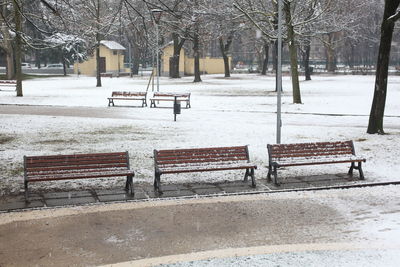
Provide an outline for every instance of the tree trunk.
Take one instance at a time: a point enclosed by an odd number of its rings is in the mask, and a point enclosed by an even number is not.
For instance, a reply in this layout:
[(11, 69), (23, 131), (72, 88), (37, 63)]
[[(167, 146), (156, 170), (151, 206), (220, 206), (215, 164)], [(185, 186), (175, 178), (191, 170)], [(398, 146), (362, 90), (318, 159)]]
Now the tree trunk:
[(5, 51), (6, 53), (6, 63), (7, 61), (6, 75), (7, 79), (15, 79), (16, 77), (14, 61), (13, 51), (12, 49), (9, 51)]
[(286, 16), (287, 33), (288, 37), (289, 45), (290, 59), (291, 71), (292, 83), (293, 99), (293, 103), (296, 104), (301, 104), (301, 99), (298, 70), (297, 47), (295, 41), (295, 34), (292, 22), (290, 4), (290, 2), (286, 1), (284, 3), (284, 9)]
[(139, 73), (140, 56), (140, 49), (138, 44), (137, 45), (136, 41), (135, 41), (131, 43), (131, 45), (133, 53), (133, 57), (131, 69), (131, 74), (134, 75), (138, 75)]
[(173, 78), (180, 78), (180, 73), (179, 69), (180, 65), (180, 53), (183, 46), (186, 40), (187, 39), (181, 38), (179, 41), (179, 35), (176, 33), (172, 33), (173, 40), (174, 46), (173, 56), (171, 60), (172, 62), (170, 70), (170, 77)]
[(22, 85), (22, 72), (21, 68), (22, 46), (22, 41), (21, 36), (22, 26), (20, 9), (19, 8), (21, 4), (19, 0), (14, 0), (13, 2), (13, 6), (15, 14), (15, 19), (14, 17), (15, 23), (16, 34), (15, 39), (15, 46), (14, 50), (15, 56), (16, 78), (17, 84), (16, 82), (16, 87), (17, 97), (21, 97), (23, 96)]
[(194, 59), (194, 73), (195, 79), (194, 77), (194, 82), (201, 82), (200, 69), (200, 60), (199, 43), (199, 39), (198, 26), (196, 23), (195, 28), (194, 37), (193, 41)]
[(97, 82), (96, 87), (102, 87), (101, 77), (100, 68), (100, 40), (97, 40), (96, 49), (96, 78)]
[(61, 60), (63, 67), (63, 75), (66, 76), (67, 76), (67, 70), (66, 61), (62, 50), (61, 52)]
[(96, 42), (96, 78), (97, 82), (96, 87), (102, 87), (101, 77), (100, 70), (100, 0), (97, 0), (96, 18), (97, 22)]
[(225, 77), (230, 77), (230, 69), (228, 53), (233, 39), (233, 35), (229, 35), (227, 39), (227, 41), (225, 45), (222, 37), (219, 38), (219, 43), (220, 49), (223, 59), (224, 63), (224, 67)]
[(325, 43), (326, 53), (326, 68), (328, 72), (335, 72), (336, 68), (336, 64), (335, 51), (333, 42), (334, 37), (334, 33), (329, 33), (328, 36), (328, 40), (326, 44)]
[(386, 98), (387, 88), (388, 70), (393, 32), (395, 23), (395, 19), (388, 19), (395, 14), (400, 2), (400, 0), (386, 0), (383, 19), (381, 26), (381, 35), (378, 56), (374, 94), (368, 125), (367, 133), (372, 134), (378, 133), (379, 134), (384, 134), (383, 125), (384, 114)]
[(310, 49), (311, 49), (310, 44), (307, 44), (305, 47), (304, 60), (305, 78), (305, 80), (311, 80), (311, 70), (309, 65)]
[(268, 69), (269, 53), (269, 47), (268, 43), (265, 43), (264, 46), (264, 59), (262, 64), (262, 68), (261, 75), (266, 75), (266, 73)]

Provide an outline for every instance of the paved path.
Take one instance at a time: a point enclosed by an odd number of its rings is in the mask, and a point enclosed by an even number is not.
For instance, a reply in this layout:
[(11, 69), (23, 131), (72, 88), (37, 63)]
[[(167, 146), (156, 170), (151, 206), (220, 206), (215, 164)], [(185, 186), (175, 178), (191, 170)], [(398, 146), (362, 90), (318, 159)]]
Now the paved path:
[(345, 250), (361, 248), (400, 248), (399, 238), (400, 234), (400, 185), (382, 187), (327, 191), (255, 195), (183, 200), (161, 200), (65, 208), (0, 214), (0, 266), (65, 266), (75, 265), (79, 266), (113, 264), (124, 262), (129, 266), (148, 266), (158, 263), (170, 263), (180, 260), (204, 259), (210, 257), (231, 257), (235, 255), (259, 254), (305, 250), (321, 247), (330, 250)]
[(131, 118), (127, 112), (123, 112), (127, 108), (110, 108), (106, 106), (104, 107), (76, 107), (54, 106), (47, 106), (39, 105), (41, 106), (25, 105), (8, 105), (0, 104), (0, 114), (10, 114), (33, 115), (56, 116), (83, 117), (100, 118)]

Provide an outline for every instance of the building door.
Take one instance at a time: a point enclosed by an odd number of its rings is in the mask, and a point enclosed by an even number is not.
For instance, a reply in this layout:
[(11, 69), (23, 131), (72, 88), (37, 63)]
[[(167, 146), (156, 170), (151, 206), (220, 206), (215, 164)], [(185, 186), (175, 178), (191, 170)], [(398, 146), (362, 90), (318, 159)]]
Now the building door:
[(105, 73), (106, 71), (106, 58), (104, 57), (100, 57), (99, 65), (100, 71), (100, 73)]

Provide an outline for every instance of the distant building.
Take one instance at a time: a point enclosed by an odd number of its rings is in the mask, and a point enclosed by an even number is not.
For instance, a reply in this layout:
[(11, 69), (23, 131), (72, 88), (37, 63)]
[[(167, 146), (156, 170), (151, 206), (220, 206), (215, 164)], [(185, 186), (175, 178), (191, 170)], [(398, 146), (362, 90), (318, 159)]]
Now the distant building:
[[(213, 57), (208, 56), (204, 57), (200, 57), (200, 72), (206, 74), (224, 74), (224, 62), (222, 57)], [(188, 56), (185, 52), (183, 47), (180, 52), (180, 56), (179, 69), (180, 75), (194, 75), (194, 58)], [(163, 52), (161, 58), (161, 74), (164, 76), (169, 76), (170, 64), (170, 59), (173, 55), (173, 44), (169, 43), (163, 48)], [(232, 59), (229, 55), (229, 64), (231, 68)]]
[[(114, 76), (121, 72), (126, 72), (124, 65), (124, 55), (125, 47), (114, 41), (108, 41), (104, 40), (100, 42), (100, 73), (112, 73)], [(81, 63), (74, 63), (74, 73), (77, 74), (79, 70), (80, 74), (91, 76), (96, 76), (96, 59), (95, 54), (89, 58), (89, 59)]]

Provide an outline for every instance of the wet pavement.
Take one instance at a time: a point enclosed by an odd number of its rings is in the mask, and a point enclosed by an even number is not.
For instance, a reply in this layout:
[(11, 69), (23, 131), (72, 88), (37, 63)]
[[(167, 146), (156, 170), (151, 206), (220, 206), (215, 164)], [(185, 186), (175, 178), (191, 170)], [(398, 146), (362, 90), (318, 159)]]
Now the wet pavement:
[[(244, 195), (205, 198), (155, 199), (151, 201), (114, 203), (105, 205), (91, 205), (63, 208), (34, 210), (23, 212), (0, 213), (0, 266), (93, 266), (109, 264), (123, 264), (120, 266), (153, 266), (157, 264), (217, 258), (278, 253), (289, 253), (288, 258), (294, 256), (289, 252), (326, 250), (333, 251), (353, 251), (358, 248), (375, 250), (400, 249), (400, 227), (399, 220), (400, 186), (381, 187), (323, 191)], [(353, 257), (347, 257), (351, 265)]]
[(278, 191), (294, 189), (310, 189), (318, 187), (334, 186), (364, 183), (355, 177), (351, 178), (344, 174), (342, 175), (324, 175), (308, 177), (297, 177), (284, 179), (280, 186), (276, 186), (272, 183), (267, 183), (266, 180), (257, 180), (257, 188), (252, 188), (250, 183), (241, 182), (241, 181), (218, 183), (202, 183), (180, 184), (162, 184), (163, 195), (160, 195), (155, 192), (152, 185), (148, 184), (134, 184), (135, 192), (134, 196), (128, 194), (125, 190), (118, 188), (103, 190), (95, 190), (91, 189), (79, 191), (53, 192), (39, 192), (31, 191), (27, 202), (22, 191), (19, 195), (4, 196), (0, 198), (0, 212), (6, 212), (26, 209), (54, 207), (84, 205), (96, 203), (122, 202), (129, 201), (138, 201), (150, 199), (165, 198), (194, 197), (208, 195), (222, 195)]

